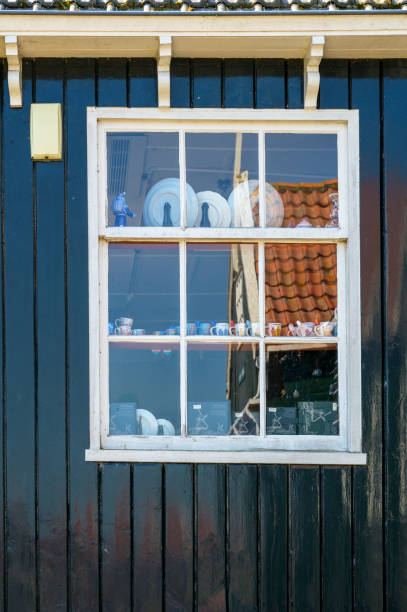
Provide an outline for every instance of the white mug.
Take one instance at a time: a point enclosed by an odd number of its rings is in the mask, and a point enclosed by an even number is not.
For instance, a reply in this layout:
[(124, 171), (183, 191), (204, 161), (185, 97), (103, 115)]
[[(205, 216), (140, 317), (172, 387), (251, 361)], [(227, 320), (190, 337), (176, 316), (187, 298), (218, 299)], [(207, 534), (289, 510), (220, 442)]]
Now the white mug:
[(281, 336), (281, 325), (280, 323), (272, 322), (273, 323), (269, 323), (267, 327), (268, 331), (268, 335), (274, 337)]
[(116, 329), (120, 327), (121, 326), (127, 326), (131, 328), (133, 323), (133, 319), (126, 317), (122, 317), (117, 319), (116, 318), (115, 325)]
[(260, 336), (260, 323), (258, 322), (251, 322), (250, 330), (250, 334), (253, 336)]
[(230, 329), (230, 333), (235, 335), (238, 336), (246, 336), (248, 333), (248, 329), (245, 323), (237, 323)]
[(144, 329), (133, 329), (131, 333), (136, 336), (144, 335), (146, 334), (146, 330)]
[(310, 322), (306, 322), (302, 323), (299, 321), (297, 321), (297, 336), (307, 337), (310, 336), (314, 335), (315, 326), (314, 323)]
[(318, 336), (332, 336), (333, 334), (334, 328), (334, 324), (329, 321), (325, 321), (315, 326), (315, 334)]
[(131, 327), (126, 325), (121, 325), (117, 327), (116, 328), (117, 334), (119, 335), (126, 336), (130, 336), (132, 332), (131, 331)]
[(225, 336), (230, 334), (229, 333), (230, 329), (229, 328), (229, 324), (225, 322), (220, 322), (222, 323), (218, 323), (212, 327), (211, 327), (210, 331), (211, 335)]

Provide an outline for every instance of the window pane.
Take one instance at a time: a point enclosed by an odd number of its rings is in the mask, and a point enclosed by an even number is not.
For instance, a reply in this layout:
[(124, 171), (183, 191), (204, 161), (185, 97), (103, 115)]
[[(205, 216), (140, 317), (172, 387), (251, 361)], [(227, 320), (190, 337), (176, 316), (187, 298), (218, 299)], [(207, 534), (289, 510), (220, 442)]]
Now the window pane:
[(217, 335), (259, 335), (259, 317), (257, 255), (257, 245), (253, 244), (191, 244), (187, 245), (187, 302), (188, 334)]
[(139, 243), (137, 244), (109, 244), (109, 333), (117, 333), (123, 335), (166, 334), (173, 335), (179, 333), (179, 257), (178, 244), (147, 244)]
[(266, 336), (334, 336), (337, 332), (337, 268), (336, 245), (332, 244), (267, 244), (265, 248), (265, 308)]
[(268, 435), (339, 435), (338, 380), (337, 352), (336, 347), (322, 350), (314, 349), (287, 351), (281, 350), (273, 344), (266, 348), (266, 375), (267, 379), (266, 408), (266, 431)]
[[(338, 227), (338, 177), (337, 138), (336, 134), (276, 134), (266, 134), (266, 225), (288, 227)], [(284, 209), (283, 219), (279, 214), (282, 202)]]
[(196, 218), (188, 221), (188, 226), (217, 227), (252, 227), (258, 224), (258, 199), (259, 195), (258, 176), (258, 134), (224, 133), (191, 133), (186, 135), (186, 169), (187, 182), (197, 195), (199, 208)]
[(180, 405), (179, 346), (175, 344), (149, 344), (129, 343), (123, 344), (110, 342), (109, 367), (110, 422), (109, 435), (180, 435)]
[[(107, 138), (107, 180), (108, 226), (166, 226), (170, 225), (179, 226), (180, 222), (179, 155), (179, 137), (177, 132), (139, 132), (135, 133), (108, 133)], [(197, 211), (197, 203), (193, 202), (195, 215)]]
[(188, 387), (188, 435), (259, 435), (260, 422), (259, 417), (259, 353), (257, 344), (223, 344), (189, 344), (188, 349), (187, 371)]

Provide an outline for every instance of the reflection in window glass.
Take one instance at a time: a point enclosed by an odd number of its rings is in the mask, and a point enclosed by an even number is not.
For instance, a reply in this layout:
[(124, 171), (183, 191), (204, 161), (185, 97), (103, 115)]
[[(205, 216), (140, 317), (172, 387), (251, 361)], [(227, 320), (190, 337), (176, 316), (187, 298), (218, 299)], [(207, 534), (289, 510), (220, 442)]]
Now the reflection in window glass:
[(197, 194), (199, 207), (197, 216), (190, 226), (213, 227), (251, 227), (258, 224), (258, 200), (259, 196), (258, 177), (258, 134), (208, 133), (186, 134), (186, 170), (187, 182)]
[(188, 334), (193, 335), (197, 333), (204, 335), (259, 335), (257, 249), (257, 244), (218, 244), (187, 244), (187, 302)]
[[(336, 134), (266, 134), (266, 188), (267, 210), (273, 208), (273, 197), (277, 202), (277, 196), (282, 201), (284, 209), (284, 216), (279, 225), (285, 227), (338, 227), (338, 179), (337, 138)], [(266, 225), (275, 227), (276, 223), (267, 218)]]
[(177, 344), (142, 344), (128, 343), (124, 344), (110, 343), (109, 366), (110, 421), (109, 428), (110, 435), (146, 435), (150, 436), (175, 435), (180, 435), (179, 348)]
[(258, 346), (254, 344), (202, 344), (198, 345), (190, 344), (188, 348), (187, 372), (188, 380), (188, 435), (259, 435), (260, 422), (259, 417), (260, 396), (259, 391), (259, 369)]
[(337, 350), (335, 346), (330, 350), (311, 349), (303, 350), (283, 351), (274, 346), (268, 346), (266, 352), (266, 371), (267, 383), (266, 406), (266, 431), (268, 435), (339, 435), (338, 382)]
[(107, 180), (108, 226), (166, 226), (170, 225), (179, 226), (180, 217), (178, 133), (152, 132), (139, 132), (135, 133), (108, 133), (107, 138)]
[(337, 335), (337, 261), (335, 244), (267, 244), (265, 248), (265, 308), (266, 336), (296, 336), (300, 337), (313, 336), (329, 337)]
[(109, 251), (109, 333), (124, 335), (166, 334), (171, 335), (179, 334), (179, 253), (177, 244), (145, 244), (141, 243), (133, 244), (120, 244), (110, 243)]

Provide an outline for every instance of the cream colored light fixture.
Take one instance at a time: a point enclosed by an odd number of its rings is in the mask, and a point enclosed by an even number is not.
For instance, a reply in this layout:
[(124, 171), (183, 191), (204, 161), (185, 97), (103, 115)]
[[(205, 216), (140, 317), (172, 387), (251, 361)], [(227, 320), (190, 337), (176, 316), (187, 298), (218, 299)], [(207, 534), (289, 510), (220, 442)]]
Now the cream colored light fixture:
[(57, 103), (36, 103), (31, 105), (30, 122), (31, 157), (33, 161), (58, 161), (62, 159), (62, 121), (61, 104)]

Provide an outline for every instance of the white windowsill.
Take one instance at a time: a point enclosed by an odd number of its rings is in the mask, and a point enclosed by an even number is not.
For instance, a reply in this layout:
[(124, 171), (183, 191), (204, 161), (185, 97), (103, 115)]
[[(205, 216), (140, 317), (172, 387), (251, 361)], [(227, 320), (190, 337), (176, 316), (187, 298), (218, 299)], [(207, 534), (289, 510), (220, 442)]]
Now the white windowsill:
[(237, 463), (262, 464), (344, 465), (366, 465), (366, 454), (359, 452), (311, 451), (266, 451), (262, 452), (228, 451), (182, 451), (120, 450), (86, 449), (85, 454), (85, 461), (108, 462), (124, 462), (128, 463), (137, 462), (182, 463)]

